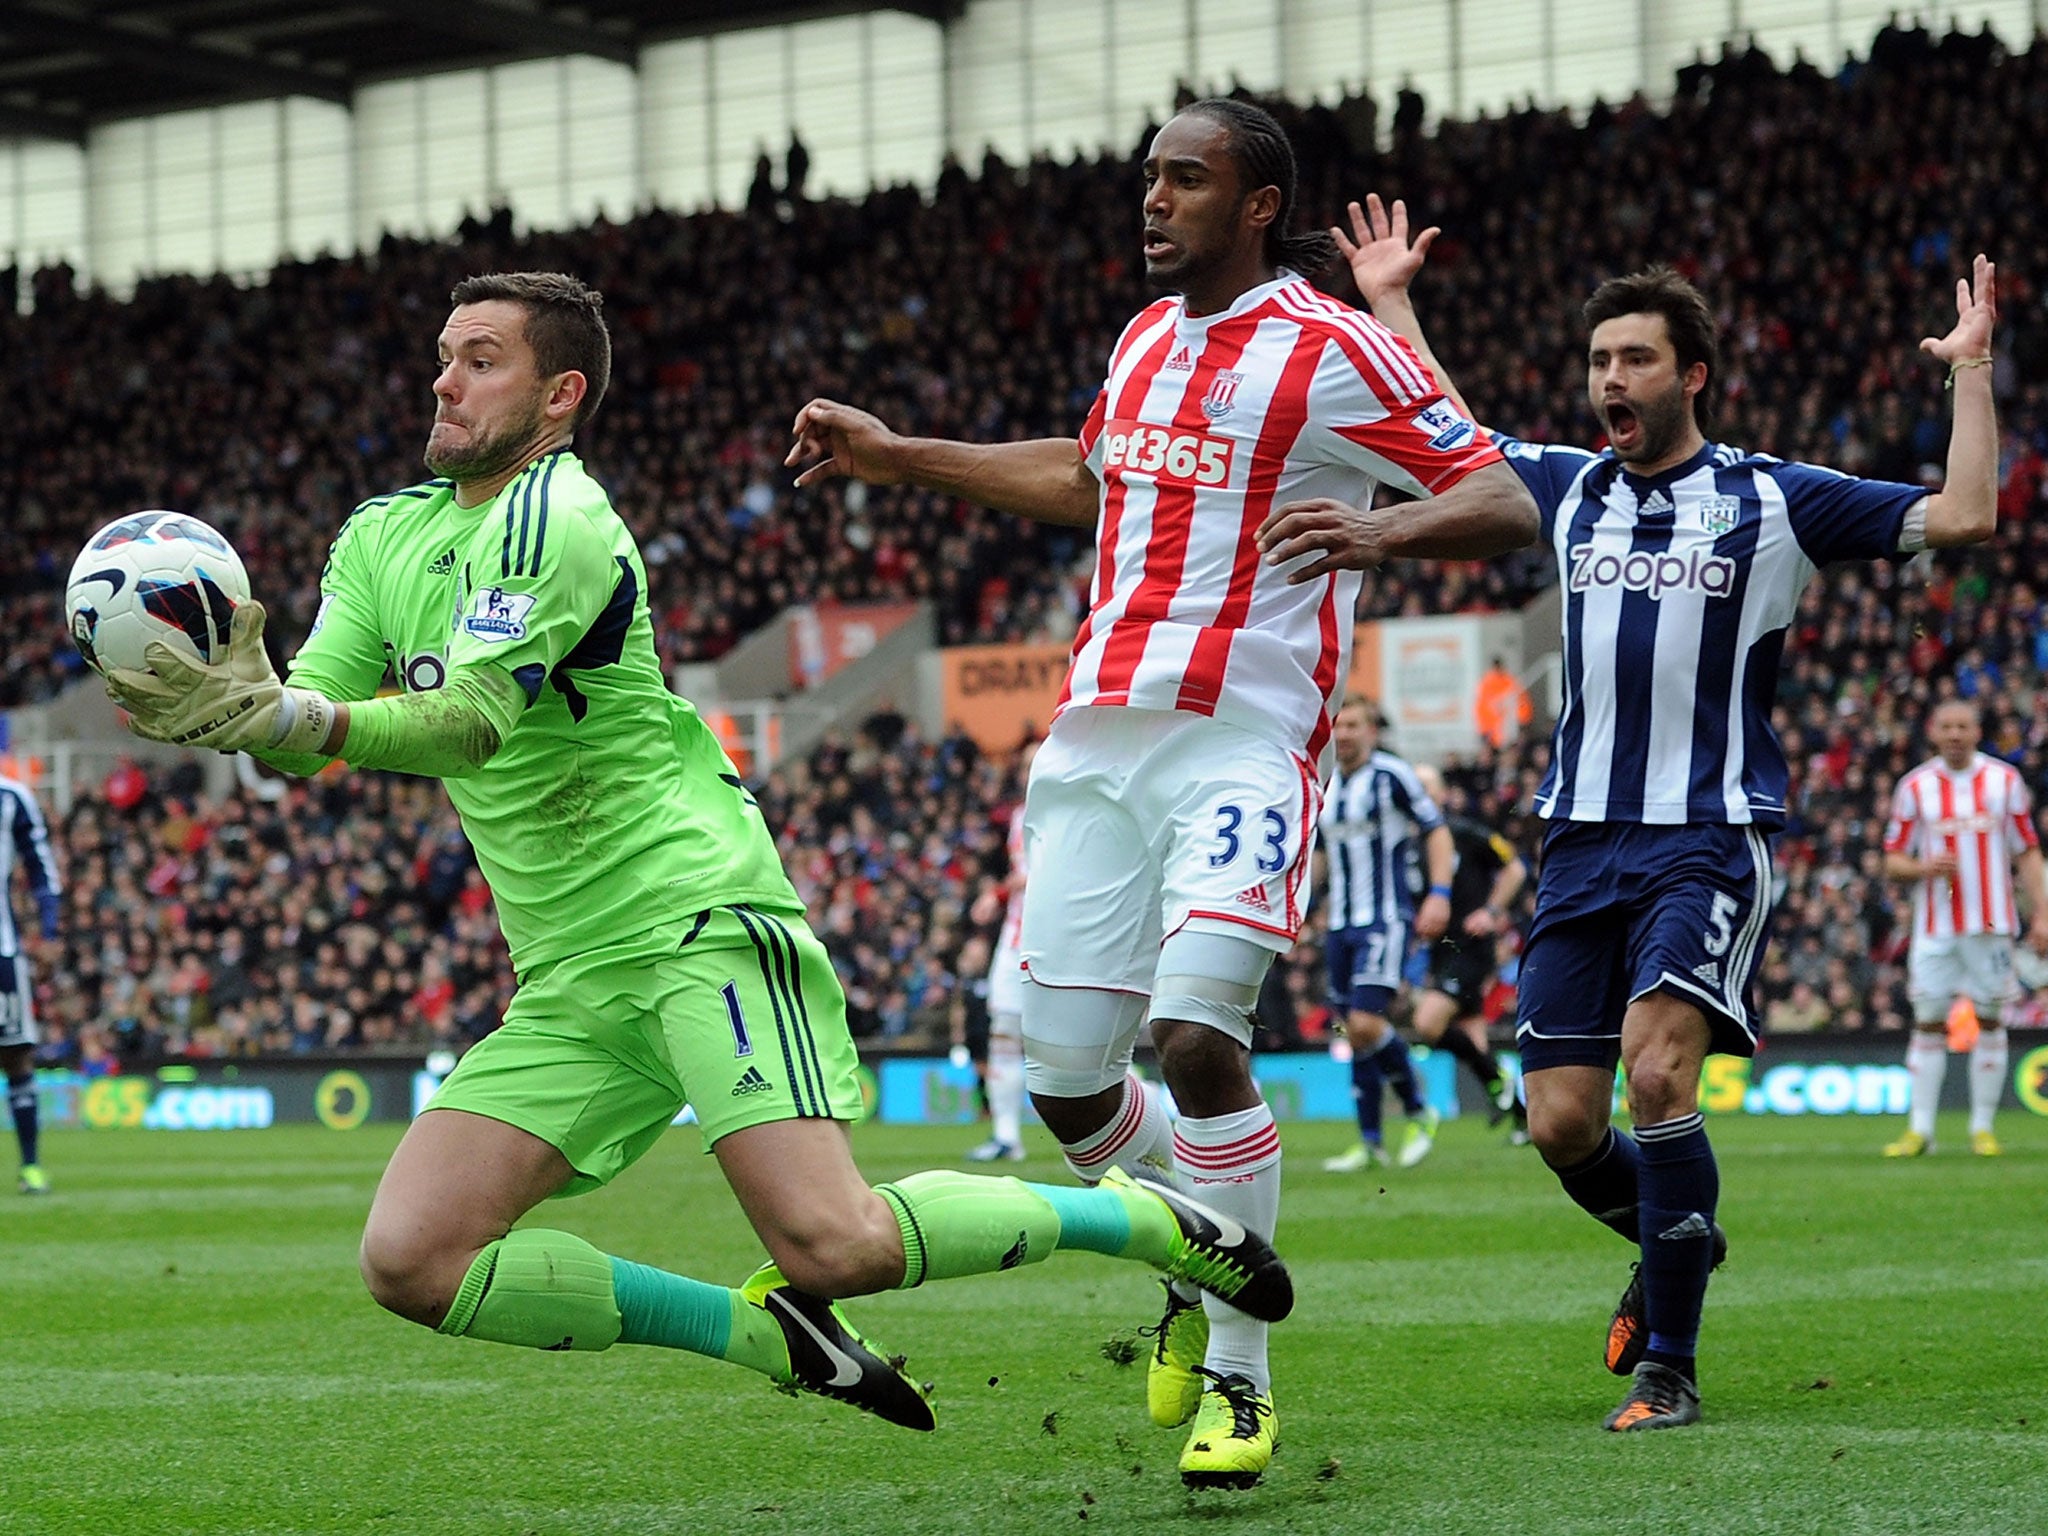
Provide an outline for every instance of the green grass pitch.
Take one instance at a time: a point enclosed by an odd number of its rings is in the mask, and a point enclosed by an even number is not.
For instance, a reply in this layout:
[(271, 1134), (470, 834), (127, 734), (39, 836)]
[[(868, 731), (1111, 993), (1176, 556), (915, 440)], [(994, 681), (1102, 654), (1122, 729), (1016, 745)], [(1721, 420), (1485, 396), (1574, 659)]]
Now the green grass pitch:
[[(1103, 1346), (1157, 1314), (1147, 1275), (1093, 1256), (858, 1302), (854, 1316), (938, 1384), (939, 1433), (917, 1437), (816, 1399), (791, 1400), (734, 1368), (647, 1348), (552, 1356), (439, 1338), (377, 1312), (353, 1272), (357, 1227), (397, 1128), (175, 1134), (94, 1132), (48, 1138), (54, 1197), (0, 1201), (0, 1533), (652, 1533), (1176, 1531), (1470, 1533), (2035, 1533), (2048, 1531), (2048, 1121), (2007, 1113), (2005, 1159), (1969, 1158), (1960, 1124), (1942, 1124), (1943, 1154), (1905, 1165), (1875, 1155), (1896, 1124), (1866, 1120), (1716, 1120), (1731, 1257), (1708, 1296), (1703, 1427), (1665, 1434), (1609, 1437), (1597, 1425), (1620, 1394), (1597, 1352), (1630, 1252), (1570, 1206), (1534, 1157), (1463, 1121), (1419, 1170), (1333, 1177), (1318, 1167), (1346, 1141), (1340, 1125), (1291, 1126), (1282, 1248), (1295, 1266), (1298, 1310), (1273, 1336), (1283, 1448), (1264, 1485), (1250, 1492), (1189, 1494), (1174, 1470), (1180, 1437), (1144, 1419), (1142, 1365), (1115, 1366)], [(679, 1130), (610, 1189), (541, 1213), (620, 1254), (736, 1283), (759, 1255), (709, 1159)], [(871, 1178), (955, 1159), (972, 1130), (864, 1127), (855, 1146)], [(1036, 1131), (1026, 1177), (1063, 1178), (1049, 1141)]]

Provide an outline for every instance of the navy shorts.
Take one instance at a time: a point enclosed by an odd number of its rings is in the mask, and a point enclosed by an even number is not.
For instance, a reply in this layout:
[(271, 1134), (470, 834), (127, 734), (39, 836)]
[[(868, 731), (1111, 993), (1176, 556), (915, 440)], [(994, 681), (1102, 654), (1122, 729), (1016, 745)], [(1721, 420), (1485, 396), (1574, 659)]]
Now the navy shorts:
[(1405, 919), (1363, 926), (1330, 929), (1324, 939), (1330, 1006), (1336, 1012), (1362, 1012), (1385, 1016), (1402, 982), (1401, 972), (1407, 949), (1409, 929)]
[(1565, 1065), (1616, 1066), (1624, 1012), (1635, 999), (1657, 990), (1696, 1004), (1708, 1018), (1713, 1052), (1750, 1057), (1755, 1051), (1757, 1026), (1753, 987), (1768, 942), (1771, 916), (1771, 859), (1766, 834), (1753, 826), (1561, 822), (1546, 837), (1536, 910), (1520, 971), (1517, 1038), (1525, 1071)]

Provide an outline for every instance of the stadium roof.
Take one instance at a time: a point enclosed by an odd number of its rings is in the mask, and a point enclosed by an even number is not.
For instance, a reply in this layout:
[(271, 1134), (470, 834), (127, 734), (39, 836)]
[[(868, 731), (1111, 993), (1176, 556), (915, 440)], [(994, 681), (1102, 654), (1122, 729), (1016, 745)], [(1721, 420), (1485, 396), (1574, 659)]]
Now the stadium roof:
[(964, 11), (964, 0), (909, 0), (885, 7), (855, 3), (750, 3), (746, 0), (392, 0), (167, 0), (0, 0), (0, 136), (56, 138), (81, 143), (91, 125), (116, 119), (293, 94), (346, 103), (356, 87), (375, 81), (543, 57), (585, 54), (630, 64), (650, 42), (884, 7), (948, 21)]

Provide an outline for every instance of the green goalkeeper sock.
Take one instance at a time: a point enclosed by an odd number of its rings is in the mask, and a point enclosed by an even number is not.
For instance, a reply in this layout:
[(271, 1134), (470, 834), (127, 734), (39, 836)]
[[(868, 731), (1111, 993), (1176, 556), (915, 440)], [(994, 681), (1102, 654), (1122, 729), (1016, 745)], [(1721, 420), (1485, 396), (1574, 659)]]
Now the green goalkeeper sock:
[(474, 1261), (439, 1332), (545, 1349), (602, 1350), (617, 1341), (679, 1349), (745, 1366), (779, 1379), (786, 1378), (791, 1367), (781, 1329), (760, 1307), (746, 1302), (738, 1291), (606, 1255), (580, 1238), (559, 1231), (524, 1229), (486, 1247)]
[(1177, 1225), (1161, 1201), (1131, 1186), (1107, 1183), (1093, 1189), (1025, 1183), (1019, 1180), (930, 1170), (876, 1188), (896, 1213), (907, 1257), (903, 1289), (938, 1279), (1010, 1269), (1043, 1260), (1058, 1248), (1096, 1252), (1162, 1266), (1168, 1261)]

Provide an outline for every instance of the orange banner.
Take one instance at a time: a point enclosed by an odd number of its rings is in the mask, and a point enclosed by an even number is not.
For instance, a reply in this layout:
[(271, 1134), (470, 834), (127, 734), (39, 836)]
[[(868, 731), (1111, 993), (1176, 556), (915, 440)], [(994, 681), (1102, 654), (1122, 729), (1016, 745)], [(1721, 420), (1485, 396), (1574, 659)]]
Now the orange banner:
[(1067, 646), (1054, 644), (1008, 644), (946, 648), (942, 653), (944, 718), (949, 729), (957, 724), (986, 751), (1005, 752), (1048, 730), (1069, 661)]

